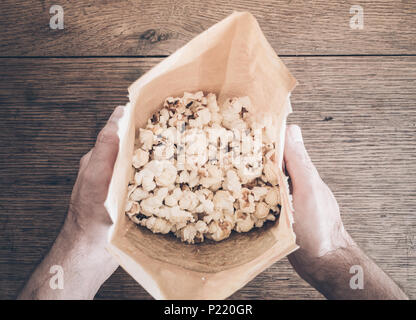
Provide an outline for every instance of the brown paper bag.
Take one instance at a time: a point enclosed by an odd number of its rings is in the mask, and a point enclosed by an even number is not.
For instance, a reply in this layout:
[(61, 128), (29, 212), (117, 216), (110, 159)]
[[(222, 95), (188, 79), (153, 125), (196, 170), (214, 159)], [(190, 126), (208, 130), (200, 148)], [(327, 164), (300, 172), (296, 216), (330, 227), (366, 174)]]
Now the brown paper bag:
[[(282, 172), (283, 147), (286, 119), (291, 110), (289, 95), (297, 82), (268, 43), (253, 15), (243, 12), (236, 12), (199, 35), (173, 54), (164, 60), (130, 86), (129, 91), (130, 102), (119, 124), (120, 147), (106, 201), (105, 206), (114, 223), (108, 237), (108, 248), (123, 268), (156, 299), (225, 299), (265, 269), (297, 248), (292, 227), (292, 207), (286, 180)], [(231, 97), (249, 96), (260, 117), (267, 117), (273, 129), (279, 146), (276, 166), (279, 170), (279, 180), (282, 203), (279, 221), (271, 226), (240, 234), (233, 232), (229, 238), (220, 242), (207, 242), (192, 245), (183, 243), (172, 235), (155, 234), (144, 228), (137, 226), (125, 216), (124, 211), (135, 137), (139, 127), (143, 127), (151, 115), (160, 108), (165, 98), (169, 96), (182, 96), (185, 91), (194, 92), (200, 90), (217, 93), (220, 104), (225, 99)]]

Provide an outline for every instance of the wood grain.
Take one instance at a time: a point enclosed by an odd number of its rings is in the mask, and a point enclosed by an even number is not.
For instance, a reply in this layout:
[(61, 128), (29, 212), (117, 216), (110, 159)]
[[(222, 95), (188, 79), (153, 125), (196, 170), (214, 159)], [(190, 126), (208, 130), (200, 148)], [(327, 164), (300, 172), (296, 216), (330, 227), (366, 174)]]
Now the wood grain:
[[(268, 40), (280, 55), (333, 55), (372, 54), (416, 54), (416, 1), (366, 0), (355, 1), (351, 0), (336, 1), (316, 0), (312, 2), (305, 0), (207, 0), (203, 1), (183, 0), (167, 0), (75, 1), (63, 0), (58, 2), (64, 8), (64, 30), (52, 30), (49, 26), (50, 15), (49, 10), (57, 1), (47, 0), (36, 0), (22, 1), (2, 0), (0, 6), (0, 56), (51, 56), (156, 55), (168, 55), (186, 43), (195, 36), (234, 11), (250, 11), (257, 19)], [(350, 6), (360, 4), (364, 10), (364, 30), (354, 30), (350, 29)]]
[[(416, 106), (416, 57), (310, 57), (306, 58), (284, 58), (285, 62), (300, 82), (292, 95), (293, 112), (288, 121), (302, 126), (306, 146), (319, 171), (338, 199), (346, 227), (368, 254), (398, 282), (411, 297), (416, 298), (415, 226), (416, 186)], [(95, 59), (89, 58), (67, 59), (10, 59), (2, 58), (0, 64), (0, 218), (0, 299), (14, 298), (24, 282), (52, 244), (64, 220), (72, 187), (76, 177), (80, 157), (92, 147), (97, 133), (115, 106), (127, 102), (127, 86), (161, 59), (151, 58)], [(235, 299), (297, 299), (322, 298), (319, 294), (297, 276), (285, 259), (275, 264), (230, 298)], [(102, 287), (97, 298), (151, 299), (149, 295), (120, 268)]]

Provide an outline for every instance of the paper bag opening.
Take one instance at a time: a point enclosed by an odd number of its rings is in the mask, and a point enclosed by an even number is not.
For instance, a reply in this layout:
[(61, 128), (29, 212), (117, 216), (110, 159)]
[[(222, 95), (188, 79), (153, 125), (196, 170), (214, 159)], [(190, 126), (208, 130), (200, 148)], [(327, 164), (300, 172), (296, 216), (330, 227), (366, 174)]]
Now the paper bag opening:
[[(283, 149), (287, 115), (291, 112), (289, 96), (297, 82), (266, 40), (256, 20), (250, 13), (234, 13), (196, 37), (183, 47), (164, 60), (130, 86), (129, 91), (130, 102), (119, 124), (120, 146), (105, 205), (114, 223), (109, 234), (108, 248), (123, 268), (156, 299), (223, 299), (235, 292), (267, 267), (296, 249), (295, 235), (292, 228), (292, 208), (286, 179), (282, 171)], [(208, 241), (200, 244), (186, 244), (171, 235), (154, 234), (149, 230), (137, 226), (125, 216), (124, 210), (135, 138), (138, 129), (144, 126), (151, 115), (160, 109), (165, 98), (169, 96), (182, 96), (184, 92), (200, 91), (216, 93), (220, 104), (227, 98), (246, 96), (250, 98), (259, 118), (268, 118), (273, 130), (278, 147), (276, 165), (279, 169), (279, 181), (282, 206), (278, 222), (249, 232), (240, 234), (233, 232), (229, 238), (219, 242)]]

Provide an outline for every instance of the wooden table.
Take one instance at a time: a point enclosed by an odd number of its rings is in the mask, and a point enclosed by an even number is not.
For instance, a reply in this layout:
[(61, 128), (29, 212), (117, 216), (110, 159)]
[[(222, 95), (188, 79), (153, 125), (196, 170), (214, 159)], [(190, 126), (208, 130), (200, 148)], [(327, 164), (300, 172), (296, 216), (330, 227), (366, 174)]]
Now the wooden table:
[[(52, 244), (64, 220), (71, 191), (77, 173), (79, 158), (92, 147), (96, 136), (115, 106), (127, 103), (127, 86), (157, 63), (196, 35), (235, 10), (252, 12), (258, 20), (267, 38), (299, 81), (299, 85), (292, 94), (293, 113), (288, 121), (302, 126), (306, 145), (319, 171), (338, 199), (345, 225), (356, 241), (411, 297), (416, 298), (415, 208), (416, 203), (416, 1), (339, 1), (335, 3), (322, 0), (309, 1), (257, 0), (200, 0), (65, 1), (31, 0), (21, 2), (3, 0), (0, 5), (0, 299), (12, 299)], [(285, 259), (275, 264), (233, 295), (231, 299), (306, 299), (323, 297), (298, 277)], [(97, 298), (150, 299), (149, 295), (127, 274), (120, 268), (100, 289)], [(49, 7), (59, 3), (64, 9), (64, 30), (51, 30), (49, 26)], [(364, 26), (362, 30), (350, 28), (350, 7), (356, 3), (364, 7)]]

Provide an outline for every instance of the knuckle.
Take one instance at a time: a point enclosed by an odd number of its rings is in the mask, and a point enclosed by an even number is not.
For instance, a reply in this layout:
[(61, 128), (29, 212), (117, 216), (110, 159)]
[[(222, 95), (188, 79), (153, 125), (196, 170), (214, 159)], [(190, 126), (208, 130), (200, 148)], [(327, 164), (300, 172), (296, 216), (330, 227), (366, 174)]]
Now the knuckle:
[(86, 154), (85, 154), (81, 157), (80, 162), (80, 167), (82, 167), (86, 165), (87, 157), (88, 157), (88, 153)]
[(100, 131), (97, 137), (97, 141), (98, 143), (113, 144), (118, 144), (119, 139), (117, 134), (117, 130), (116, 129), (112, 127), (107, 125)]

